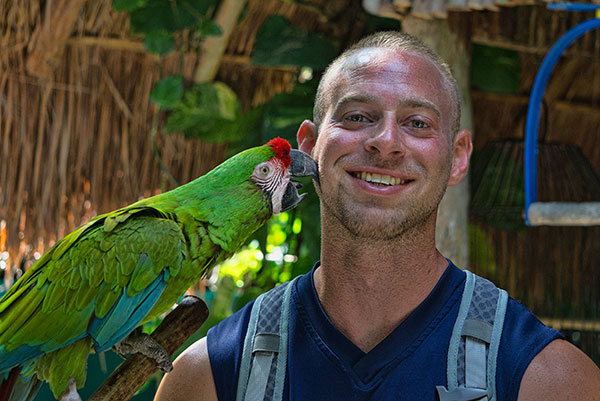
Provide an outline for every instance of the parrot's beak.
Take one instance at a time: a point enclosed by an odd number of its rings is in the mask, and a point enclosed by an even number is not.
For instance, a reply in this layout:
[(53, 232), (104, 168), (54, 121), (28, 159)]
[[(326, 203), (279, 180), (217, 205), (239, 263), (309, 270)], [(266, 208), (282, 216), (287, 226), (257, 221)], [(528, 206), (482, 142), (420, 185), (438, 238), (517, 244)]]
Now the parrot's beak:
[(299, 150), (292, 149), (290, 152), (291, 160), (291, 164), (289, 168), (289, 173), (294, 177), (302, 177), (311, 176), (315, 180), (318, 185), (320, 185), (319, 175), (317, 163), (306, 153)]
[[(316, 181), (317, 185), (320, 185), (318, 167), (315, 161), (307, 154), (301, 151), (292, 149), (290, 152), (291, 160), (290, 166), (288, 170), (290, 175), (293, 177), (303, 177), (310, 176)], [(281, 212), (289, 210), (297, 206), (307, 194), (299, 194), (298, 190), (302, 185), (298, 182), (290, 180), (283, 195)]]

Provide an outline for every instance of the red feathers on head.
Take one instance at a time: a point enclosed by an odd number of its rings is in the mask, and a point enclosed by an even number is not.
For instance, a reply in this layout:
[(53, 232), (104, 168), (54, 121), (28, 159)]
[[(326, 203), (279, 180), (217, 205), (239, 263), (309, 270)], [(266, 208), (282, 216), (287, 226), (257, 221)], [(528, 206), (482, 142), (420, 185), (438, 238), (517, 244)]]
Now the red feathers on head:
[(291, 158), (290, 154), (291, 146), (287, 140), (278, 137), (268, 141), (267, 145), (271, 146), (276, 155), (277, 158), (281, 160), (286, 169), (290, 166), (291, 162)]

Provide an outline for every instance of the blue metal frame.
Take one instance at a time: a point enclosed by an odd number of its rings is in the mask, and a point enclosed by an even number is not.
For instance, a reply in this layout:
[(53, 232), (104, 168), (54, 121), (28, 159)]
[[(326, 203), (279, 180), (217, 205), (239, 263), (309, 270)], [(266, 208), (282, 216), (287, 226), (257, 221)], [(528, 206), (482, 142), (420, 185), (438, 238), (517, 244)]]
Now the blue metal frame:
[[(584, 21), (565, 33), (548, 52), (541, 65), (536, 77), (531, 94), (527, 115), (525, 134), (524, 168), (525, 190), (525, 224), (530, 225), (528, 212), (530, 205), (537, 201), (537, 167), (536, 160), (538, 151), (537, 142), (537, 138), (541, 105), (547, 82), (554, 67), (560, 56), (569, 45), (588, 31), (593, 29), (600, 28), (600, 18), (596, 18), (590, 20)], [(564, 10), (585, 11), (592, 11), (600, 8), (600, 5), (588, 5), (567, 3), (558, 3), (547, 6), (551, 8)], [(586, 6), (585, 9), (580, 9), (580, 6)], [(593, 8), (587, 8), (587, 6), (592, 6)]]
[(552, 10), (575, 11), (588, 12), (593, 11), (600, 10), (600, 4), (580, 3), (562, 2), (560, 3), (552, 3), (547, 5), (547, 8)]

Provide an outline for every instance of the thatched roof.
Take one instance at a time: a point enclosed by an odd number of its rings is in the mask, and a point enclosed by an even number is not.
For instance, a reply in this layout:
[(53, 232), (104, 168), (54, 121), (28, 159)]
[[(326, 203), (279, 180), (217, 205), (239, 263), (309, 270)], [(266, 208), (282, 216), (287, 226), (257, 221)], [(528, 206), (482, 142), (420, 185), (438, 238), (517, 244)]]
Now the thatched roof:
[[(152, 122), (159, 115), (148, 100), (151, 87), (163, 71), (176, 71), (176, 59), (167, 59), (159, 65), (155, 57), (140, 52), (83, 45), (77, 39), (91, 35), (97, 38), (128, 36), (126, 16), (112, 13), (110, 1), (85, 2), (80, 12), (74, 13), (72, 32), (54, 32), (62, 23), (61, 15), (68, 19), (68, 10), (77, 10), (76, 2), (46, 2), (56, 7), (65, 6), (64, 11), (38, 9), (40, 2), (28, 2), (8, 4), (2, 8), (1, 70), (0, 79), (2, 147), (0, 165), (0, 214), (6, 222), (5, 233), (6, 242), (0, 245), (14, 255), (27, 253), (30, 245), (35, 249), (41, 250), (95, 214), (118, 207), (171, 185), (157, 167), (150, 135)], [(157, 136), (163, 162), (182, 183), (205, 172), (222, 159), (225, 149), (222, 144), (201, 144), (178, 136), (166, 137)], [(197, 61), (188, 56), (185, 67), (191, 71)]]

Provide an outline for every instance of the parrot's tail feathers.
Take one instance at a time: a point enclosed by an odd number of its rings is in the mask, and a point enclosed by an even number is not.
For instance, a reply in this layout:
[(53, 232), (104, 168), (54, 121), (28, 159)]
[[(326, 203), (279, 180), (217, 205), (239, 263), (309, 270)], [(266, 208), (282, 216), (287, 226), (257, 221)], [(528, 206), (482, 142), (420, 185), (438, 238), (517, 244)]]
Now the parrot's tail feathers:
[(18, 366), (12, 369), (6, 378), (0, 381), (0, 401), (32, 401), (35, 397), (42, 383), (35, 375), (32, 377), (24, 378), (20, 375), (21, 367)]
[(8, 401), (13, 390), (16, 381), (22, 367), (18, 366), (9, 371), (7, 376), (3, 378), (0, 382), (0, 401)]
[(42, 385), (42, 381), (40, 381), (34, 374), (34, 376), (27, 378), (24, 381), (22, 376), (19, 377), (15, 386), (12, 397), (9, 401), (33, 401)]

